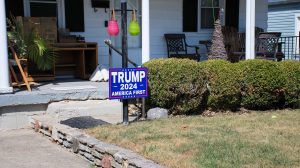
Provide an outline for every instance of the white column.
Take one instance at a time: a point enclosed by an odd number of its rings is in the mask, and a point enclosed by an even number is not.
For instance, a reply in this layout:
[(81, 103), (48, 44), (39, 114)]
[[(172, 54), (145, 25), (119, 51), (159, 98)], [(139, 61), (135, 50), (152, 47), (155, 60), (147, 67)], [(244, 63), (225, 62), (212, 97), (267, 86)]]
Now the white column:
[(246, 4), (246, 59), (255, 59), (255, 0), (245, 0), (247, 1)]
[(144, 63), (150, 60), (150, 13), (149, 0), (142, 0), (142, 63)]
[(8, 58), (7, 41), (6, 22), (5, 2), (4, 0), (3, 0), (1, 0), (0, 3), (0, 93), (8, 93), (12, 92), (12, 87), (10, 87), (9, 78), (9, 72), (8, 67), (9, 69), (8, 62)]

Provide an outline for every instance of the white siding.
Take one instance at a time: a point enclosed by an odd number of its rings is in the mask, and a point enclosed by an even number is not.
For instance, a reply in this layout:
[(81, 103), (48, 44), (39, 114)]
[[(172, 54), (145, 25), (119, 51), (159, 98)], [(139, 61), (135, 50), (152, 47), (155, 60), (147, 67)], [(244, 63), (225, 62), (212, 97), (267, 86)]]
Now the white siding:
[(84, 16), (85, 26), (85, 32), (81, 33), (71, 33), (74, 34), (84, 36), (86, 41), (89, 42), (97, 42), (98, 44), (98, 54), (99, 52), (98, 60), (100, 65), (108, 66), (108, 48), (105, 46), (104, 41), (105, 39), (109, 39), (109, 37), (107, 33), (107, 29), (105, 27), (104, 21), (109, 19), (108, 12), (106, 14), (104, 9), (97, 9), (96, 13), (93, 8), (91, 6), (91, 1), (89, 0), (84, 0), (84, 12), (85, 18)]
[[(150, 0), (150, 46), (151, 54), (150, 58), (153, 59), (167, 56), (166, 47), (165, 41), (163, 35), (166, 33), (182, 33), (182, 0)], [(104, 44), (104, 40), (110, 38), (107, 34), (106, 29), (104, 26), (104, 21), (109, 19), (108, 17), (108, 13), (105, 13), (104, 9), (98, 9), (98, 12), (94, 12), (94, 8), (91, 8), (91, 0), (84, 0), (85, 18), (85, 33), (73, 33), (75, 34), (79, 34), (85, 37), (87, 41), (98, 42), (99, 48), (99, 64), (108, 67), (108, 48)], [(266, 29), (267, 27), (267, 12), (268, 8), (267, 4), (267, 0), (256, 0), (256, 15), (256, 26)], [(207, 40), (211, 38), (212, 30), (202, 30), (197, 33), (186, 33), (187, 39), (189, 44), (194, 45), (198, 44), (199, 40)], [(245, 8), (246, 10), (245, 1), (247, 0), (240, 0), (240, 31), (245, 31)], [(129, 56), (135, 63), (141, 64), (141, 49), (137, 48), (133, 49), (129, 49)], [(120, 66), (121, 61), (121, 57), (114, 55), (114, 66)], [(205, 48), (203, 45), (200, 50), (201, 55), (205, 57)]]
[(150, 59), (164, 57), (168, 56), (167, 55), (166, 50), (166, 46), (165, 41), (163, 35), (166, 33), (181, 33), (182, 31), (182, 0), (150, 0), (150, 52), (151, 54)]
[[(256, 21), (256, 27), (258, 27), (262, 28), (266, 31), (267, 31), (268, 11), (268, 0), (256, 0), (256, 18), (255, 23)], [(246, 24), (245, 26), (246, 20), (246, 0), (240, 0), (240, 8), (239, 31), (244, 32), (246, 28)]]
[(269, 6), (268, 21), (268, 31), (273, 32), (282, 32), (282, 36), (294, 36), (295, 34), (296, 29), (295, 28), (295, 19), (296, 15), (299, 16), (300, 16), (300, 3), (296, 3), (298, 4), (292, 4)]

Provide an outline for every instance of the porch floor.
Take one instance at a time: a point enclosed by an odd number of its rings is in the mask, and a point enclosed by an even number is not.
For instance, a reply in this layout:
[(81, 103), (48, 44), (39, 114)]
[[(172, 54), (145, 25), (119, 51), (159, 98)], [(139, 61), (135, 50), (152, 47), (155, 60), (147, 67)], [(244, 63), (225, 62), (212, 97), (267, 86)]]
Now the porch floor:
[(109, 90), (107, 82), (94, 82), (72, 79), (66, 80), (57, 80), (50, 82), (46, 82), (38, 83), (34, 85), (31, 85), (32, 89), (32, 92), (28, 92), (24, 86), (22, 89), (16, 88), (14, 89), (14, 93), (8, 94), (0, 94), (0, 108), (3, 107), (15, 106), (44, 104), (48, 104), (52, 102), (56, 102), (66, 100), (100, 100), (107, 99)]

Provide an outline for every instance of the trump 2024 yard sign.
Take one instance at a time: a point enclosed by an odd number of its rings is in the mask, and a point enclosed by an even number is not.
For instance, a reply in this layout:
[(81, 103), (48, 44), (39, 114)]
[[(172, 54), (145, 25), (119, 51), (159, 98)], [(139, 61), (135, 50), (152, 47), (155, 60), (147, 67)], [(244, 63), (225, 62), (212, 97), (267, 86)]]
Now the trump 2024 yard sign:
[(109, 98), (112, 99), (128, 99), (139, 98), (148, 97), (148, 84), (147, 86), (148, 78), (148, 72), (147, 68), (110, 68), (109, 71)]

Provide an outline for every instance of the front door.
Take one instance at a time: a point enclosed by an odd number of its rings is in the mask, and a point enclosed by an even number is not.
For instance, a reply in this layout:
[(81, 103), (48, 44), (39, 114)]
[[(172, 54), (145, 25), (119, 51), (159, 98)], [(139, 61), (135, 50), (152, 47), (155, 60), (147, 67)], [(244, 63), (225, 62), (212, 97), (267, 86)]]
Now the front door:
[(239, 27), (239, 1), (241, 0), (226, 0), (226, 4), (225, 25), (231, 27), (235, 27), (238, 31)]

